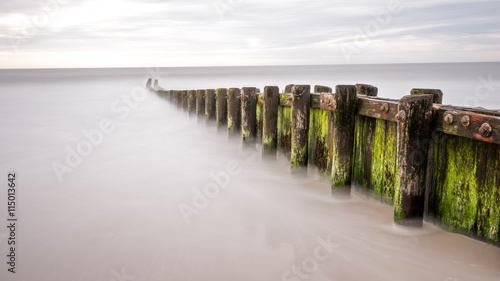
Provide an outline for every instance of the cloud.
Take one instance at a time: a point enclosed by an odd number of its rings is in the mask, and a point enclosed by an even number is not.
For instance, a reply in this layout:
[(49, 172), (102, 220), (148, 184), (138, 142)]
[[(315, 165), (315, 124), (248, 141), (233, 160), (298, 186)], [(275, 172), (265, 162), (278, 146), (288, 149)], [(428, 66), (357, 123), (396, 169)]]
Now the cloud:
[[(500, 7), (499, 1), (437, 0), (433, 1), (389, 0), (365, 1), (310, 1), (218, 0), (175, 1), (89, 0), (80, 1), (70, 0), (48, 0), (44, 2), (23, 0), (7, 2), (0, 3), (0, 68), (31, 67), (69, 67), (144, 66), (154, 62), (166, 66), (221, 65), (377, 63), (447, 61), (500, 61), (499, 47), (500, 20), (496, 14)], [(357, 51), (347, 61), (344, 46), (357, 46)], [(397, 5), (397, 12), (390, 12)], [(360, 42), (360, 34), (366, 37)], [(17, 46), (17, 51), (13, 53), (13, 46)]]

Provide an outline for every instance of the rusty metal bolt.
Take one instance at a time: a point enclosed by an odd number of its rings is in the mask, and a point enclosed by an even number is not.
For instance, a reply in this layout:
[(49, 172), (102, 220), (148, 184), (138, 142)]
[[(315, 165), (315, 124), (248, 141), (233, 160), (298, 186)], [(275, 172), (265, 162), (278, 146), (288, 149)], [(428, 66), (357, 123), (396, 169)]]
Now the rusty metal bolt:
[(396, 119), (402, 122), (406, 121), (406, 114), (404, 110), (400, 110), (396, 115)]
[(487, 137), (491, 136), (492, 132), (492, 130), (491, 126), (487, 123), (483, 123), (480, 128), (479, 131), (479, 132), (482, 136), (486, 138)]
[(454, 116), (450, 114), (446, 114), (444, 117), (444, 122), (449, 125), (451, 125), (452, 124), (454, 119), (453, 117)]
[(332, 109), (335, 110), (337, 109), (337, 104), (336, 100), (334, 100), (332, 101), (333, 105), (332, 103)]
[(290, 96), (285, 100), (289, 101), (293, 101), (293, 96)]
[(464, 127), (468, 127), (470, 124), (470, 117), (468, 115), (464, 115), (461, 119), (461, 122)]
[(380, 108), (381, 111), (385, 113), (387, 113), (389, 111), (389, 107), (388, 103), (383, 103)]

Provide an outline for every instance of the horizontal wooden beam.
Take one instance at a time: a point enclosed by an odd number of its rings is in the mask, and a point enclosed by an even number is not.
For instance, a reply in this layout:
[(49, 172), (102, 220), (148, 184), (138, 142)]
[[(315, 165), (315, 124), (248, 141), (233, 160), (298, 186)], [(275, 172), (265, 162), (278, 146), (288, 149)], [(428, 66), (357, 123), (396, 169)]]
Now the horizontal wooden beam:
[(452, 106), (444, 106), (435, 104), (433, 107), (434, 115), (433, 129), (443, 132), (447, 134), (465, 137), (491, 143), (500, 144), (500, 112), (496, 111), (474, 108), (475, 109)]
[(364, 96), (359, 95), (358, 98), (358, 114), (364, 116), (396, 122), (397, 121), (396, 116), (398, 112), (398, 100), (374, 97)]

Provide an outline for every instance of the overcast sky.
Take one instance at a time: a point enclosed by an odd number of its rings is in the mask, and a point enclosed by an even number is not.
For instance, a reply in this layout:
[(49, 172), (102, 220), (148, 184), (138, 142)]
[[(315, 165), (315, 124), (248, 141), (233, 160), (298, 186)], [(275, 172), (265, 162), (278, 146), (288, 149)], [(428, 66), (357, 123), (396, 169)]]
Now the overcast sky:
[(175, 0), (171, 1), (149, 0), (16, 0), (0, 2), (0, 68), (81, 67), (122, 67), (246, 65), (338, 64), (500, 61), (500, 0), (376, 0), (368, 1), (350, 0), (328, 1), (276, 0)]

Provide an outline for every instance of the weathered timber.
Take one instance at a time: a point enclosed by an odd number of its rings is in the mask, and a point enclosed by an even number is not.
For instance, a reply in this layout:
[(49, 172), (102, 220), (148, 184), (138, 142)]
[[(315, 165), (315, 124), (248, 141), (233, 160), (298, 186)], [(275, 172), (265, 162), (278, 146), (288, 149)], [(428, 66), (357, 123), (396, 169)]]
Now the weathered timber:
[(411, 95), (431, 95), (433, 98), (433, 103), (440, 104), (442, 103), (443, 95), (442, 91), (439, 89), (429, 89), (415, 88), (410, 91)]
[(429, 95), (414, 95), (404, 97), (399, 101), (397, 131), (398, 129), (397, 154), (398, 175), (396, 181), (394, 201), (394, 221), (398, 224), (413, 226), (421, 226), (423, 221), (425, 197), (426, 174), (428, 153), (428, 149), (427, 145), (431, 134), (433, 96)]
[(354, 145), (354, 130), (356, 110), (356, 87), (352, 85), (337, 85), (335, 93), (335, 101), (336, 107), (334, 113), (333, 127), (332, 168), (332, 173), (331, 182), (332, 190), (340, 190), (350, 192), (351, 179), (352, 173), (352, 165)]
[[(332, 151), (331, 147), (333, 139), (333, 131), (332, 127), (333, 121), (333, 108), (334, 94), (328, 93), (326, 91), (320, 94), (311, 94), (311, 96), (315, 95), (316, 98), (311, 97), (311, 105), (309, 117), (309, 129), (308, 152), (308, 162), (310, 166), (316, 166), (318, 169), (320, 174), (327, 176), (331, 176), (331, 161)], [(321, 106), (314, 107), (312, 106), (317, 103)]]
[(264, 112), (263, 101), (263, 94), (260, 93), (260, 89), (257, 89), (257, 94), (256, 115), (256, 139), (257, 143), (261, 144), (262, 143), (263, 133), (263, 121), (264, 117), (263, 110)]
[(227, 89), (225, 88), (218, 88), (216, 91), (216, 114), (217, 120), (216, 124), (217, 128), (218, 131), (222, 131), (223, 129), (227, 129)]
[(256, 142), (256, 113), (257, 93), (257, 89), (254, 87), (243, 87), (241, 91), (241, 120), (242, 142), (243, 146), (246, 147), (254, 146)]
[[(355, 185), (363, 187), (367, 190), (371, 190), (372, 157), (373, 155), (373, 142), (376, 125), (376, 119), (361, 115), (356, 114), (355, 121), (355, 133), (354, 152), (353, 175), (352, 181)], [(377, 96), (378, 92), (377, 88), (373, 86), (365, 84), (355, 84), (358, 98), (358, 108), (360, 104), (360, 98), (363, 96), (368, 96), (372, 97)]]
[(398, 100), (382, 98), (363, 96), (358, 96), (357, 114), (374, 118), (379, 119), (395, 122), (397, 121), (396, 117), (398, 105)]
[(208, 89), (206, 90), (205, 101), (205, 117), (207, 121), (212, 122), (216, 121), (216, 102), (215, 89)]
[(177, 91), (175, 92), (176, 98), (176, 105), (178, 109), (182, 109), (182, 91)]
[(319, 85), (315, 85), (314, 88), (314, 93), (332, 93), (332, 88), (330, 87)]
[(500, 144), (500, 117), (485, 114), (462, 110), (458, 107), (434, 105), (435, 114), (433, 128), (436, 130), (441, 131), (447, 134), (465, 137), (490, 143)]
[(198, 122), (205, 119), (205, 98), (206, 90), (202, 89), (204, 90), (197, 90), (196, 103), (196, 108)]
[(195, 116), (196, 114), (196, 90), (189, 90), (188, 93), (188, 102), (187, 100), (188, 108), (188, 112), (189, 116)]
[(263, 123), (262, 150), (263, 156), (271, 158), (276, 158), (277, 146), (278, 115), (279, 95), (279, 88), (276, 86), (265, 86), (264, 89), (264, 93), (263, 116), (264, 114)]
[(181, 93), (182, 106), (183, 110), (187, 111), (188, 109), (188, 92), (187, 90), (183, 90)]
[(294, 85), (292, 88), (292, 117), (291, 140), (291, 166), (292, 172), (297, 170), (302, 167), (307, 167), (308, 139), (309, 118), (310, 96), (310, 85)]
[(227, 122), (228, 126), (228, 133), (229, 137), (239, 137), (241, 130), (241, 90), (238, 88), (230, 88), (228, 91), (228, 110), (227, 114), (228, 118)]

